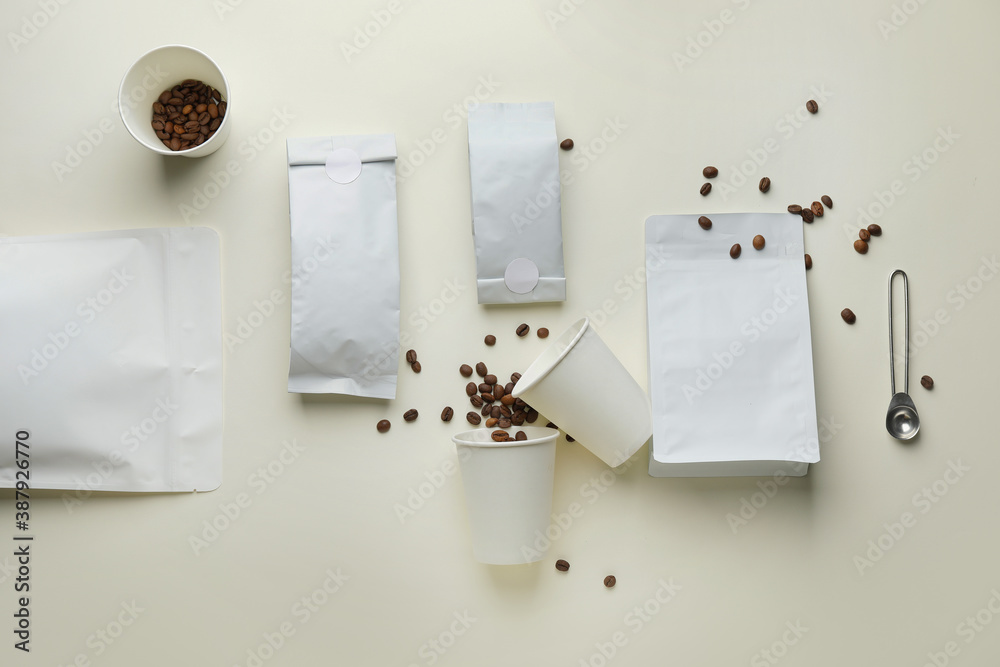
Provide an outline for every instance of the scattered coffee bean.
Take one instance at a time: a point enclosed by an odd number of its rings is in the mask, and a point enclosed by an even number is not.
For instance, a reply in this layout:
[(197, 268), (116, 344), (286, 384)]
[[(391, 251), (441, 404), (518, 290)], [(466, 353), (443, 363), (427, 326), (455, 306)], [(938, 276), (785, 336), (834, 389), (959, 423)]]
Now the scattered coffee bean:
[(411, 422), (417, 419), (418, 415), (418, 411), (415, 409), (411, 409), (406, 411), (403, 415), (403, 419), (407, 422)]
[(389, 431), (391, 427), (390, 421), (383, 419), (378, 422), (376, 426), (377, 430), (381, 433), (385, 433)]
[(420, 373), (422, 369), (422, 367), (419, 361), (416, 361), (411, 364), (411, 369), (416, 373)]
[(519, 426), (523, 425), (526, 420), (526, 416), (524, 412), (519, 410), (520, 411), (515, 411), (511, 417), (511, 421), (514, 426)]
[(868, 251), (868, 245), (864, 240), (859, 239), (854, 242), (854, 248), (858, 253), (862, 254), (866, 254)]
[(465, 377), (471, 377), (473, 372), (473, 368), (467, 364), (462, 364), (460, 367), (460, 374)]
[(481, 394), (481, 398), (484, 402), (491, 403), (495, 402), (495, 398), (492, 393), (485, 392)]
[(756, 250), (762, 250), (765, 246), (765, 238), (761, 235), (756, 235), (752, 241), (753, 245)]
[(866, 242), (866, 243), (870, 240), (871, 236), (867, 229), (863, 229), (859, 230), (859, 239)]
[(833, 203), (831, 198), (827, 195), (823, 195), (821, 198), (821, 202), (829, 209), (833, 209)]
[(493, 335), (487, 335), (486, 337), (485, 335), (484, 343), (488, 346), (494, 346), (496, 342), (496, 337)]
[(613, 575), (608, 575), (604, 580), (605, 587), (609, 588), (613, 588), (616, 584), (616, 577)]
[(500, 399), (502, 404), (506, 406), (510, 406), (514, 404), (515, 400), (513, 396), (507, 394)]
[(818, 111), (818, 104), (813, 100), (809, 100), (806, 104), (806, 109), (812, 114), (816, 114)]
[(485, 427), (490, 428), (495, 427), (498, 421), (498, 418), (490, 417), (485, 422)]
[(856, 322), (856, 316), (850, 308), (846, 308), (841, 311), (841, 316), (847, 324), (852, 325)]
[(769, 191), (771, 183), (771, 180), (767, 177), (763, 177), (759, 183), (759, 189), (763, 194)]
[(516, 328), (516, 333), (519, 337), (523, 337), (527, 335), (530, 331), (530, 327), (526, 323), (522, 323)]
[(808, 208), (803, 208), (801, 212), (801, 216), (804, 222), (808, 223), (812, 223), (814, 220), (814, 214), (812, 210)]
[(569, 138), (563, 140), (560, 144), (560, 148), (567, 151), (574, 149), (574, 141)]
[(713, 166), (708, 166), (703, 169), (703, 176), (708, 179), (715, 178), (719, 173), (717, 168)]
[(547, 428), (558, 429), (558, 426), (552, 422), (551, 421), (546, 424), (546, 426)]
[(467, 395), (471, 397), (476, 394), (477, 390), (477, 384), (471, 382), (466, 385), (466, 391)]
[(567, 442), (571, 442), (569, 443), (575, 442), (575, 440), (571, 435), (567, 434), (565, 435)]
[(823, 217), (824, 213), (824, 208), (821, 202), (818, 201), (814, 201), (811, 206), (811, 210), (815, 217)]
[(515, 440), (520, 441), (528, 440), (527, 435), (524, 431), (518, 431), (515, 436)]
[(536, 411), (533, 410), (526, 412), (525, 421), (530, 424), (532, 424), (538, 419), (539, 413)]
[(807, 270), (811, 269), (812, 265), (812, 259), (811, 257), (807, 252), (804, 256), (806, 270)]
[(501, 417), (498, 421), (498, 426), (501, 428), (509, 428), (513, 425), (510, 419), (506, 417)]
[[(505, 393), (504, 389), (502, 385), (497, 384), (493, 385), (491, 393), (492, 393), (497, 401), (501, 401), (505, 397)], [(514, 399), (511, 397), (512, 401)]]
[(502, 415), (502, 407), (498, 405), (491, 405), (490, 408), (490, 416), (499, 419)]
[(563, 572), (570, 570), (570, 564), (566, 560), (560, 559), (556, 561), (555, 566), (556, 570)]
[(549, 334), (549, 330), (547, 328), (543, 327), (538, 329), (536, 333), (537, 333), (538, 338), (543, 339), (547, 338)]
[(492, 391), (493, 385), (484, 382), (479, 384), (477, 388), (480, 393), (488, 393)]
[(474, 407), (479, 408), (483, 407), (484, 401), (482, 397), (478, 395), (474, 394), (474, 395), (470, 396), (470, 402)]
[(711, 192), (712, 188), (712, 184), (706, 182), (700, 189), (700, 194), (703, 196), (707, 196)]
[(736, 259), (740, 256), (741, 252), (741, 246), (737, 243), (732, 246), (729, 252), (731, 258)]
[(454, 414), (454, 410), (450, 406), (446, 406), (441, 413), (441, 417), (442, 421), (446, 422), (450, 422)]
[(802, 207), (796, 204), (792, 204), (787, 207), (788, 212), (794, 214), (801, 214), (802, 210)]
[(498, 378), (493, 374), (487, 374), (484, 378), (484, 383), (492, 386), (497, 384)]
[(929, 390), (933, 388), (934, 382), (932, 378), (927, 375), (921, 376), (920, 383), (924, 388)]
[(505, 385), (504, 390), (505, 394), (511, 394), (514, 387), (515, 382), (509, 382)]
[(467, 413), (466, 418), (469, 423), (473, 425), (479, 425), (482, 421), (480, 415), (471, 411)]
[(417, 354), (415, 350), (411, 349), (406, 352), (405, 357), (407, 363), (414, 364), (417, 360)]
[(498, 406), (502, 416), (510, 418), (512, 415), (512, 407), (508, 406), (502, 404)]
[(880, 225), (872, 223), (868, 226), (867, 230), (871, 236), (881, 236), (882, 232)]
[(491, 433), (491, 439), (497, 442), (502, 442), (507, 440), (510, 436), (506, 431), (502, 430), (496, 430)]
[(706, 216), (700, 216), (698, 219), (698, 223), (703, 229), (707, 230), (711, 229), (712, 225), (711, 219)]
[(484, 362), (479, 362), (476, 366), (476, 370), (477, 374), (481, 377), (485, 377), (488, 373), (487, 367)]
[(489, 404), (484, 404), (482, 407), (481, 411), (481, 415), (485, 417), (490, 416), (491, 416), (492, 406)]
[(512, 382), (516, 384), (520, 379), (522, 377), (522, 373), (515, 372), (510, 376), (511, 382)]
[[(225, 112), (225, 105), (218, 91), (197, 80), (187, 80), (170, 89), (163, 91), (152, 105), (152, 126), (158, 137), (172, 151), (184, 150), (203, 143), (214, 135), (221, 123)], [(215, 116), (210, 115), (211, 107), (215, 107)]]

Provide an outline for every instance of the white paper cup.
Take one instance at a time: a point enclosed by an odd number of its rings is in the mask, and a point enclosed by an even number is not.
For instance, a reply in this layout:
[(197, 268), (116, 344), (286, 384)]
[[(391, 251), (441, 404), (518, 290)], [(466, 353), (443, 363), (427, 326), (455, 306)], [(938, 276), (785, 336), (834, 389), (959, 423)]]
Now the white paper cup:
[(548, 541), (539, 542), (538, 535), (544, 535), (549, 525), (553, 494), (556, 430), (538, 427), (512, 427), (505, 430), (513, 436), (519, 431), (525, 431), (528, 440), (497, 443), (490, 438), (494, 428), (483, 428), (459, 433), (452, 438), (456, 445), (464, 489), (475, 558), (482, 563), (501, 565), (527, 564), (543, 558), (548, 545)]
[[(141, 144), (153, 152), (166, 156), (200, 157), (208, 155), (219, 149), (228, 137), (232, 124), (231, 120), (232, 108), (229, 84), (221, 69), (208, 55), (192, 47), (181, 45), (165, 45), (152, 50), (140, 57), (128, 70), (121, 81), (119, 93), (119, 112), (128, 132)], [(216, 133), (209, 139), (200, 145), (180, 151), (173, 151), (164, 146), (151, 127), (152, 105), (161, 93), (186, 79), (197, 79), (219, 90), (227, 103), (226, 113)]]
[(647, 395), (591, 327), (587, 318), (582, 318), (560, 335), (528, 368), (514, 387), (513, 397), (519, 397), (578, 441), (608, 465), (615, 467), (624, 464), (652, 435), (651, 408)]

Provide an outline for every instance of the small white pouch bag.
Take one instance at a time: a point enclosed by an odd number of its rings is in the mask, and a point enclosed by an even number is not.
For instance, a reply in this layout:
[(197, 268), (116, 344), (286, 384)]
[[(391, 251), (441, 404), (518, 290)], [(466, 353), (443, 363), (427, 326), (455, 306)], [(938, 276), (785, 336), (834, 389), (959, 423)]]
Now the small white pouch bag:
[(287, 140), (292, 266), (291, 329), (288, 392), (302, 393), (332, 393), (388, 399), (395, 398), (399, 345), (400, 287), (395, 168), (396, 150), (394, 134), (334, 137), (294, 138)]
[(209, 228), (164, 228), (46, 236), (0, 238), (0, 478), (0, 487), (11, 488), (24, 481), (32, 488), (135, 492), (208, 491), (220, 486), (222, 473), (222, 354), (219, 236)]
[(487, 304), (566, 301), (566, 292), (562, 245), (560, 176), (553, 102), (540, 103), (494, 103), (469, 106), (469, 152), (474, 240), (477, 263), (478, 303)]
[[(697, 215), (654, 215), (646, 220), (646, 262), (651, 404), (653, 413), (653, 440), (650, 450), (649, 475), (666, 477), (805, 475), (809, 464), (819, 460), (811, 343), (801, 221), (787, 214), (711, 214), (712, 229), (701, 229)], [(765, 238), (764, 248), (756, 251), (751, 242), (758, 233)], [(730, 248), (738, 242), (743, 250), (738, 260), (730, 258)]]

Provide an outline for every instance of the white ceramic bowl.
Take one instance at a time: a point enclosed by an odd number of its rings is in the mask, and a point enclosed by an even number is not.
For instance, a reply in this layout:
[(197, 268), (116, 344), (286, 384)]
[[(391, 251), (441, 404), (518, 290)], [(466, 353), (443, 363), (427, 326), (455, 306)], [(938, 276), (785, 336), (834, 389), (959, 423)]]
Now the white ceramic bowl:
[[(171, 156), (200, 157), (213, 153), (227, 140), (231, 127), (232, 103), (230, 87), (226, 78), (219, 66), (206, 54), (192, 47), (181, 45), (166, 45), (154, 49), (141, 56), (128, 70), (122, 80), (119, 92), (119, 111), (126, 128), (139, 143), (155, 153)], [(162, 143), (151, 126), (152, 106), (162, 91), (167, 90), (185, 79), (198, 79), (219, 90), (227, 104), (226, 113), (220, 126), (212, 137), (200, 145), (180, 151), (172, 151)]]

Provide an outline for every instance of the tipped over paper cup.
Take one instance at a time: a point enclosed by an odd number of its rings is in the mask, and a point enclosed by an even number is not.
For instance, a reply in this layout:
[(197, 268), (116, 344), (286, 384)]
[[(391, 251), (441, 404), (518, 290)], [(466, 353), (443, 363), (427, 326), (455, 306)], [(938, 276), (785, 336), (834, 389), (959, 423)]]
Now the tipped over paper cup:
[(513, 396), (522, 398), (526, 403), (552, 421), (611, 467), (622, 465), (652, 436), (651, 408), (647, 395), (603, 341), (591, 327), (588, 318), (582, 318), (560, 335), (528, 368), (514, 387)]
[(538, 536), (544, 534), (549, 525), (553, 493), (556, 430), (539, 427), (513, 427), (505, 430), (513, 437), (518, 431), (526, 433), (527, 440), (496, 442), (491, 438), (492, 429), (477, 429), (457, 434), (452, 438), (457, 448), (475, 559), (483, 563), (501, 565), (525, 564), (540, 560), (545, 554), (545, 548), (539, 549)]

